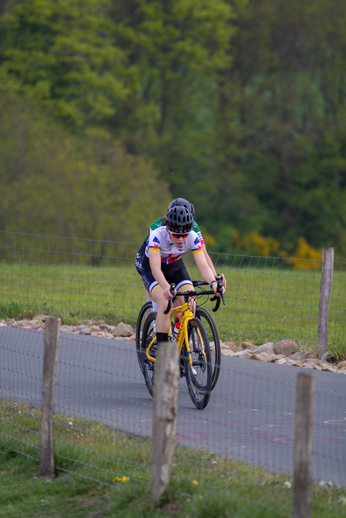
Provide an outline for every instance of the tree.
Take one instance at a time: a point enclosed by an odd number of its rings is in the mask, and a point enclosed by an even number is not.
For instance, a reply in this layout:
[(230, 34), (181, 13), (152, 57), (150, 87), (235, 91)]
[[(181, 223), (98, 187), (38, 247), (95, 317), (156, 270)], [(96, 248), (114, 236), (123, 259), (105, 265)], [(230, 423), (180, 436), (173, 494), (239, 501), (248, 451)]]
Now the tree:
[(129, 84), (131, 72), (126, 66), (126, 54), (114, 44), (114, 25), (107, 14), (109, 7), (108, 0), (30, 0), (22, 0), (2, 16), (3, 42), (0, 51), (0, 76), (2, 84), (10, 84), (19, 92), (42, 101), (44, 108), (71, 128), (78, 131), (97, 128), (105, 128), (108, 122), (131, 91)]
[(220, 84), (218, 129), (219, 188), (224, 194), (215, 205), (214, 220), (223, 218), (242, 232), (257, 231), (279, 239), (284, 243), (297, 242), (299, 236), (304, 236), (314, 247), (335, 246), (340, 250), (346, 236), (343, 225), (343, 209), (345, 186), (345, 78), (346, 8), (342, 1), (334, 0), (330, 3), (292, 0), (289, 4), (283, 0), (250, 0), (235, 22), (239, 30), (233, 41), (233, 65), (223, 71)]
[(121, 145), (108, 138), (91, 136), (85, 137), (71, 136), (59, 125), (40, 113), (35, 104), (2, 89), (0, 97), (0, 154), (2, 158), (2, 173), (0, 177), (0, 188), (2, 195), (2, 202), (0, 206), (0, 228), (4, 230), (74, 237), (141, 243), (147, 233), (150, 223), (165, 211), (170, 200), (167, 187), (160, 179), (149, 161), (127, 154)]
[(115, 0), (113, 4), (113, 18), (117, 28), (117, 43), (128, 50), (129, 63), (137, 69), (140, 79), (140, 88), (134, 96), (123, 103), (123, 108), (114, 121), (115, 127), (119, 128), (119, 135), (131, 151), (153, 157), (164, 179), (169, 182), (173, 196), (184, 193), (185, 197), (193, 196), (205, 198), (212, 182), (208, 179), (213, 162), (215, 139), (215, 116), (218, 96), (217, 85), (217, 72), (226, 66), (229, 60), (226, 54), (233, 30), (230, 21), (234, 15), (230, 3), (225, 0), (170, 0), (166, 1), (150, 0)]

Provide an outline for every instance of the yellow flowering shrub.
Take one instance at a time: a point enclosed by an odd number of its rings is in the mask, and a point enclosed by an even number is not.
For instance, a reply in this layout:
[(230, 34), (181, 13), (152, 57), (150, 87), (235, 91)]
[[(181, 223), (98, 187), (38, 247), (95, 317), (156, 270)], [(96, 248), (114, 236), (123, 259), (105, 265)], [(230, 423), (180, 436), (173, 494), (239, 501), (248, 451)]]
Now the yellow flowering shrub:
[(299, 269), (313, 269), (321, 266), (320, 261), (322, 261), (322, 250), (315, 249), (310, 245), (307, 242), (303, 237), (299, 237), (298, 241), (298, 245), (293, 254), (294, 259), (287, 257), (286, 262), (289, 262), (294, 268)]
[(236, 229), (233, 233), (234, 242), (237, 252), (247, 248), (252, 248), (260, 255), (266, 256), (274, 254), (278, 252), (280, 245), (279, 241), (271, 237), (265, 237), (261, 235), (256, 231), (252, 231), (250, 234), (241, 235)]
[(247, 234), (241, 235), (239, 231), (234, 230), (233, 233), (234, 244), (237, 252), (242, 252), (245, 250), (252, 249), (256, 251), (259, 255), (264, 256), (276, 255), (285, 258), (285, 262), (289, 264), (296, 269), (313, 269), (321, 265), (315, 261), (322, 261), (322, 250), (316, 249), (307, 243), (307, 242), (303, 237), (299, 237), (297, 247), (292, 251), (292, 247), (289, 247), (290, 253), (286, 250), (280, 248), (280, 241), (277, 240), (271, 237), (264, 237), (256, 231), (253, 231)]

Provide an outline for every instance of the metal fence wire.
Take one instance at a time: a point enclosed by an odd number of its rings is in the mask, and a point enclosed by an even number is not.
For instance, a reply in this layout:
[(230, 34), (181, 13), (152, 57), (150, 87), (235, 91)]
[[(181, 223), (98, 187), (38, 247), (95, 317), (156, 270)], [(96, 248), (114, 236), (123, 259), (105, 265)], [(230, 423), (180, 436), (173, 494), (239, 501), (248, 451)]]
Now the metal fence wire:
[[(1, 282), (0, 303), (9, 308), (13, 305), (19, 305), (26, 309), (60, 316), (66, 324), (70, 318), (104, 319), (111, 324), (122, 320), (134, 325), (139, 311), (145, 299), (145, 291), (141, 279), (134, 267), (134, 257), (140, 245), (138, 244), (4, 232), (0, 232)], [(221, 338), (232, 341), (251, 340), (258, 344), (288, 338), (294, 340), (301, 345), (316, 346), (318, 339), (318, 318), (321, 275), (321, 261), (312, 260), (210, 253), (217, 271), (223, 271), (227, 279), (226, 304), (215, 316)], [(329, 342), (336, 347), (345, 346), (346, 286), (345, 262), (334, 262), (334, 274), (329, 317)], [(192, 279), (200, 278), (191, 256), (187, 254), (185, 261)]]
[[(184, 378), (180, 378), (176, 446), (173, 462), (173, 479), (180, 483), (183, 493), (199, 500), (209, 493), (229, 498), (233, 506), (244, 506), (244, 516), (255, 516), (263, 509), (271, 516), (292, 516), (292, 490), (295, 387), (297, 370), (289, 366), (243, 360), (235, 357), (223, 357), (220, 377), (206, 410), (198, 411), (192, 405)], [(126, 492), (131, 483), (146, 487), (150, 484), (151, 462), (152, 400), (147, 391), (138, 363), (134, 343), (98, 337), (66, 334), (62, 332), (59, 339), (55, 394), (55, 414), (54, 427), (56, 467), (59, 472), (67, 472), (109, 485), (116, 485)], [(17, 451), (38, 460), (42, 387), (43, 331), (1, 326), (0, 334), (0, 442)], [(316, 372), (314, 421), (313, 476), (318, 488), (313, 494), (313, 510), (320, 516), (345, 516), (346, 454), (345, 376), (328, 372)], [(329, 492), (334, 489), (332, 500)]]

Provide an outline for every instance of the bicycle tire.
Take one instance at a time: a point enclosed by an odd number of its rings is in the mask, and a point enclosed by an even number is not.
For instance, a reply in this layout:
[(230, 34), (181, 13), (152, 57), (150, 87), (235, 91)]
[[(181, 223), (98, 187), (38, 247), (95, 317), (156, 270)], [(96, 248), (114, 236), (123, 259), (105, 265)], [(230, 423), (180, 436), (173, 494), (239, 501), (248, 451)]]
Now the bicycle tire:
[(144, 375), (143, 361), (142, 354), (142, 334), (145, 321), (148, 315), (148, 311), (152, 309), (152, 302), (147, 301), (142, 307), (139, 312), (136, 324), (136, 352), (138, 361), (142, 374)]
[(210, 346), (212, 369), (212, 382), (211, 391), (215, 388), (219, 377), (221, 364), (221, 345), (218, 331), (216, 325), (212, 316), (206, 308), (197, 305), (196, 312), (196, 317), (200, 319), (206, 331), (208, 336), (209, 342), (214, 342), (214, 354), (213, 354)]
[(205, 408), (210, 400), (212, 379), (212, 370), (211, 357), (208, 338), (204, 326), (198, 318), (192, 318), (188, 323), (188, 331), (190, 354), (192, 357), (192, 367), (189, 362), (189, 359), (186, 355), (186, 345), (185, 348), (185, 358), (184, 360), (187, 386), (191, 400), (197, 409), (201, 410)]
[[(147, 317), (144, 324), (142, 336), (142, 350), (141, 354), (143, 359), (142, 363), (145, 382), (146, 386), (151, 397), (153, 397), (154, 385), (154, 369), (155, 363), (148, 359), (147, 359), (145, 354), (146, 348), (153, 339), (157, 337), (153, 326), (153, 322), (156, 318), (156, 312), (151, 312)], [(155, 345), (150, 349), (151, 356), (155, 357)], [(144, 349), (144, 344), (147, 346)]]

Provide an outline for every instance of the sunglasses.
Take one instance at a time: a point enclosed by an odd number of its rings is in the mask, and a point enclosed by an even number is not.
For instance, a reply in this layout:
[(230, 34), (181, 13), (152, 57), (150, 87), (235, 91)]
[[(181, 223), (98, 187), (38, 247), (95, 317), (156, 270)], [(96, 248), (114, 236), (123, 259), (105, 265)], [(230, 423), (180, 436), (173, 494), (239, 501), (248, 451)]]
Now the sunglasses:
[(171, 236), (175, 238), (184, 238), (188, 237), (189, 233), (181, 234), (174, 233), (170, 232)]

